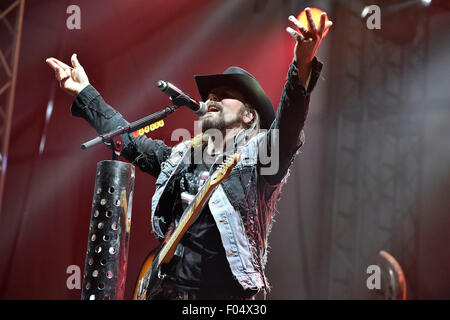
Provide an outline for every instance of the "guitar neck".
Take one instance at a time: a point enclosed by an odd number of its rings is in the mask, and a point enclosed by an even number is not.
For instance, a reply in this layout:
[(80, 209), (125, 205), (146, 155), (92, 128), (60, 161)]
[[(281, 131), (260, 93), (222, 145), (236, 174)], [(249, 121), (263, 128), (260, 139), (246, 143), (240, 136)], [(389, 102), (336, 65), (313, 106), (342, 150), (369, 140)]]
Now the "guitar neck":
[(172, 258), (174, 254), (176, 248), (181, 239), (192, 224), (195, 219), (201, 211), (206, 200), (214, 188), (211, 188), (211, 176), (205, 183), (189, 205), (182, 216), (178, 225), (169, 238), (162, 249), (159, 255), (158, 263), (168, 263)]

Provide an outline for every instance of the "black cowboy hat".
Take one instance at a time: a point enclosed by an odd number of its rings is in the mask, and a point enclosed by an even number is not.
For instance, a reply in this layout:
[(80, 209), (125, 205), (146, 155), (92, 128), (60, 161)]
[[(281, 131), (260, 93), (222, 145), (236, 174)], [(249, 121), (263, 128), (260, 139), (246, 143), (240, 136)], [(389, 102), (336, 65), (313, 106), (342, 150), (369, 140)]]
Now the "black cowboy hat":
[(211, 90), (221, 86), (226, 86), (238, 90), (244, 97), (245, 101), (249, 103), (258, 113), (260, 117), (260, 129), (269, 129), (271, 124), (275, 118), (275, 113), (272, 104), (255, 77), (245, 70), (239, 67), (232, 66), (226, 69), (223, 74), (203, 75), (196, 75), (194, 76), (201, 98), (206, 101)]

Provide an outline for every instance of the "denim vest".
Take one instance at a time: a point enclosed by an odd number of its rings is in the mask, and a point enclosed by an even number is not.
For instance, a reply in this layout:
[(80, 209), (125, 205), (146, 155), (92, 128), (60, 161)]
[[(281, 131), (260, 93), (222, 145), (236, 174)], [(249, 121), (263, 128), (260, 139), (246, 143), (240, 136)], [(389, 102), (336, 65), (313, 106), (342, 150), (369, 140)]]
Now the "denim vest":
[[(275, 206), (269, 203), (276, 203), (282, 185), (285, 181), (274, 187), (260, 181), (257, 172), (258, 143), (266, 136), (263, 132), (253, 137), (244, 145), (238, 146), (236, 150), (240, 155), (240, 160), (232, 170), (229, 177), (223, 181), (212, 193), (207, 204), (217, 225), (225, 252), (228, 261), (233, 275), (244, 289), (259, 291), (263, 287), (265, 292), (269, 289), (264, 272), (267, 250), (267, 239), (272, 223), (272, 217), (275, 212)], [(189, 158), (191, 148), (189, 141), (178, 144), (173, 148), (170, 157), (161, 165), (161, 172), (156, 181), (156, 190), (152, 198), (151, 222), (154, 234), (160, 239), (164, 238), (168, 227), (163, 210), (170, 210), (160, 208), (162, 194), (169, 192), (171, 182), (180, 171), (183, 162)], [(210, 173), (212, 173), (216, 165), (212, 165)]]

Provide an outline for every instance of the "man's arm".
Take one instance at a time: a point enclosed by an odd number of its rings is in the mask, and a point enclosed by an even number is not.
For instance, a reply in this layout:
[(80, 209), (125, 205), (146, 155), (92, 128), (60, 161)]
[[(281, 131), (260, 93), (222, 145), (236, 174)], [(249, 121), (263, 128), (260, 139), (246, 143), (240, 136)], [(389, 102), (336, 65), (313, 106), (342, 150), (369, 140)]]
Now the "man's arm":
[(304, 144), (304, 137), (303, 128), (308, 112), (309, 107), (310, 95), (319, 77), (322, 65), (317, 59), (313, 59), (312, 68), (308, 83), (308, 87), (306, 89), (298, 80), (299, 71), (294, 60), (290, 65), (285, 85), (275, 119), (267, 133), (264, 142), (261, 146), (262, 150), (266, 150), (271, 161), (269, 165), (277, 170), (275, 174), (266, 169), (267, 175), (261, 170), (262, 174), (269, 183), (273, 185), (280, 183), (294, 159), (299, 149)]
[[(119, 112), (106, 103), (96, 89), (90, 84), (87, 76), (83, 68), (74, 53), (71, 60), (73, 66), (71, 67), (54, 58), (50, 58), (46, 60), (48, 64), (55, 72), (55, 76), (60, 83), (60, 87), (67, 93), (76, 96), (72, 104), (71, 109), (72, 115), (83, 118), (100, 134), (109, 132), (121, 126), (127, 125), (128, 123)], [(144, 136), (140, 136), (136, 139), (130, 134), (123, 134), (122, 138), (124, 146), (121, 153), (124, 158), (138, 166), (142, 171), (147, 172), (156, 177), (160, 174), (161, 165), (169, 156), (172, 149), (159, 140), (153, 140)]]
[[(72, 115), (83, 118), (100, 134), (106, 133), (129, 124), (122, 116), (121, 114), (105, 102), (101, 96), (93, 86), (87, 85), (77, 96), (72, 104), (71, 109)], [(141, 136), (134, 138), (131, 133), (121, 135), (124, 147), (121, 152), (121, 156), (136, 165), (143, 171), (149, 173), (156, 178), (159, 174), (161, 169), (161, 165), (169, 156), (172, 150), (162, 140), (154, 140), (145, 136)]]
[(296, 40), (296, 44), (294, 50), (294, 59), (290, 65), (285, 86), (281, 98), (276, 117), (265, 137), (263, 147), (269, 151), (271, 161), (277, 161), (278, 171), (274, 174), (264, 174), (261, 168), (261, 173), (270, 184), (274, 185), (280, 183), (285, 176), (299, 149), (304, 142), (304, 138), (303, 129), (309, 107), (310, 95), (319, 77), (322, 65), (315, 57), (316, 52), (322, 39), (323, 35), (327, 29), (331, 27), (332, 21), (326, 22), (326, 13), (322, 14), (318, 28), (315, 25), (309, 8), (305, 9), (309, 25), (309, 30), (303, 27), (294, 16), (290, 16), (289, 19), (298, 29), (300, 33), (289, 27), (287, 30)]

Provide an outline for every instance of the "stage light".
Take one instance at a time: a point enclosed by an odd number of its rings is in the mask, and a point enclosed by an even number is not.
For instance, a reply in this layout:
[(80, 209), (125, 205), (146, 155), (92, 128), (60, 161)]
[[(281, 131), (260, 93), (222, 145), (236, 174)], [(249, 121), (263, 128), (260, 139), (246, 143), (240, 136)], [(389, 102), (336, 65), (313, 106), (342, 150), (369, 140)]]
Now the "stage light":
[(371, 6), (365, 6), (361, 13), (361, 18), (363, 18), (364, 19), (367, 15), (369, 13), (370, 7)]
[[(316, 25), (317, 28), (319, 24), (320, 22), (320, 17), (323, 12), (323, 11), (317, 8), (310, 8), (313, 19)], [(310, 29), (307, 27), (309, 26), (306, 15), (306, 13), (304, 10), (298, 15), (297, 19), (306, 29)], [(323, 36), (324, 36), (328, 33), (329, 29), (328, 30), (324, 32)], [(327, 15), (325, 23), (326, 22), (329, 21), (329, 20)]]
[(421, 0), (422, 5), (425, 6), (429, 6), (431, 4), (432, 0)]

